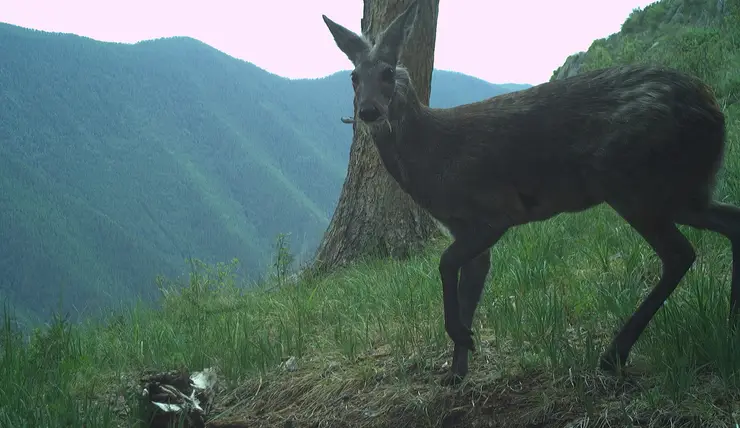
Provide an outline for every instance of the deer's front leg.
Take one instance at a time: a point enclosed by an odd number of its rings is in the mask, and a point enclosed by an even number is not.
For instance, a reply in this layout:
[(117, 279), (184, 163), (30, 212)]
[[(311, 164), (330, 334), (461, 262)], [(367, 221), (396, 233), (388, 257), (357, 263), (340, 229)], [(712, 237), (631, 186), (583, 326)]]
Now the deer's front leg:
[[(460, 303), (460, 310), (462, 323), (470, 329), (483, 290), (485, 285), (485, 280), (491, 265), (490, 254), (490, 250), (486, 250), (461, 268), (458, 292)], [(451, 385), (455, 384), (464, 378), (468, 374), (469, 352), (468, 348), (455, 345), (453, 353), (452, 365), (448, 373), (446, 373), (441, 382), (444, 385)]]
[(440, 261), (439, 268), (443, 290), (444, 319), (446, 331), (451, 339), (455, 343), (456, 353), (462, 352), (462, 348), (475, 352), (475, 348), (470, 327), (462, 320), (458, 292), (458, 275), (461, 268), (473, 260), (496, 243), (505, 232), (507, 228), (494, 228), (490, 226), (477, 226), (453, 231), (456, 240), (443, 252)]

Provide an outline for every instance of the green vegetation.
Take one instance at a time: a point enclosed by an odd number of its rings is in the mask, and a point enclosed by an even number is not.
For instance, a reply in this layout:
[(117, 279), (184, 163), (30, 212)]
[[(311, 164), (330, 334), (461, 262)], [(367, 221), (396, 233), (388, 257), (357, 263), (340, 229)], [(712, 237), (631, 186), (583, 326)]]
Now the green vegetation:
[(581, 71), (586, 71), (618, 64), (647, 63), (666, 65), (697, 76), (711, 85), (724, 105), (729, 105), (740, 101), (740, 48), (740, 3), (727, 1), (693, 0), (666, 0), (649, 5), (643, 10), (635, 10), (623, 24), (621, 32), (596, 41), (590, 47), (583, 61)]
[[(345, 176), (352, 130), (338, 119), (351, 113), (351, 85), (346, 71), (322, 79), (288, 80), (271, 74), (192, 39), (178, 38), (142, 42), (134, 45), (104, 43), (72, 35), (46, 33), (0, 24), (0, 204), (0, 293), (24, 321), (47, 320), (55, 309), (79, 317), (94, 315), (114, 305), (128, 306), (138, 294), (147, 301), (155, 297), (154, 277), (160, 273), (172, 278), (185, 271), (190, 256), (210, 263), (239, 258), (240, 275), (255, 281), (270, 268), (269, 249), (277, 234), (290, 234), (297, 264), (312, 255), (331, 217)], [(433, 103), (439, 106), (467, 102), (509, 90), (459, 73), (435, 72)]]
[[(135, 309), (110, 319), (108, 323), (74, 326), (60, 322), (32, 337), (27, 347), (5, 325), (0, 356), (0, 426), (113, 426), (113, 421), (131, 427), (136, 415), (136, 382), (141, 371), (185, 367), (196, 370), (215, 365), (225, 382), (215, 413), (217, 421), (242, 420), (246, 426), (279, 426), (283, 418), (294, 418), (300, 427), (332, 419), (347, 426), (386, 426), (390, 419), (402, 426), (429, 426), (449, 417), (480, 424), (492, 420), (518, 427), (532, 422), (554, 427), (588, 418), (621, 426), (633, 418), (648, 426), (718, 426), (731, 423), (740, 391), (740, 360), (736, 359), (740, 337), (728, 337), (725, 326), (728, 304), (730, 266), (728, 244), (718, 236), (689, 231), (700, 258), (676, 294), (663, 308), (634, 351), (632, 363), (645, 372), (626, 381), (604, 376), (594, 368), (599, 354), (622, 319), (630, 314), (646, 291), (643, 279), (655, 279), (659, 266), (642, 240), (612, 212), (602, 208), (591, 213), (559, 217), (550, 222), (528, 226), (508, 235), (494, 251), (492, 277), (475, 322), (481, 352), (473, 356), (471, 379), (459, 390), (444, 388), (435, 383), (451, 348), (443, 328), (436, 260), (444, 243), (435, 243), (429, 251), (407, 262), (368, 261), (324, 278), (310, 278), (275, 289), (260, 289), (244, 294), (233, 280), (234, 265), (196, 265), (187, 285), (162, 284), (166, 292), (161, 310)], [(298, 358), (298, 371), (284, 373), (277, 365), (290, 355)], [(740, 168), (735, 150), (730, 167)], [(739, 143), (737, 125), (730, 138)]]
[[(630, 373), (624, 377), (608, 377), (596, 369), (598, 356), (622, 321), (631, 314), (659, 273), (660, 265), (644, 241), (607, 207), (584, 213), (566, 215), (513, 230), (493, 249), (491, 278), (474, 323), (480, 351), (472, 356), (470, 378), (459, 388), (443, 388), (436, 383), (452, 350), (443, 328), (437, 261), (444, 242), (432, 242), (427, 251), (406, 262), (368, 260), (322, 278), (307, 276), (293, 281), (284, 269), (291, 253), (281, 238), (273, 257), (273, 279), (245, 294), (234, 275), (236, 264), (195, 264), (186, 284), (161, 280), (162, 302), (159, 310), (137, 307), (109, 318), (106, 323), (91, 322), (74, 326), (60, 320), (26, 339), (13, 328), (13, 320), (6, 317), (0, 340), (0, 426), (27, 427), (85, 426), (89, 427), (136, 426), (137, 377), (145, 370), (217, 367), (225, 388), (217, 396), (212, 426), (410, 426), (548, 426), (733, 427), (740, 422), (740, 334), (728, 333), (730, 245), (719, 235), (682, 228), (697, 249), (699, 259), (642, 336), (632, 353)], [(632, 15), (624, 32), (596, 42), (583, 59), (585, 68), (622, 62), (643, 61), (669, 63), (703, 76), (712, 84), (723, 103), (728, 121), (728, 149), (715, 198), (740, 204), (740, 106), (736, 97), (740, 72), (740, 16), (732, 11), (715, 20), (694, 2), (664, 1)], [(297, 371), (283, 371), (278, 365), (289, 356), (297, 357)], [(674, 9), (681, 2), (683, 20), (664, 21)]]

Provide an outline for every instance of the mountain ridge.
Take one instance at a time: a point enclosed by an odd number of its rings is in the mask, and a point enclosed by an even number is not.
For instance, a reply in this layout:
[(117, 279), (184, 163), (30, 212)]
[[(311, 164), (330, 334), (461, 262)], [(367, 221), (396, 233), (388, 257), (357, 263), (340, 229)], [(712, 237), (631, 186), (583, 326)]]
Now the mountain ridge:
[[(8, 238), (0, 243), (0, 290), (12, 303), (44, 318), (60, 307), (67, 312), (79, 307), (101, 308), (140, 295), (147, 300), (157, 297), (156, 275), (177, 276), (185, 273), (189, 256), (213, 263), (239, 258), (243, 277), (255, 281), (269, 272), (275, 237), (283, 233), (291, 234), (291, 249), (301, 261), (311, 257), (332, 215), (346, 172), (353, 129), (338, 119), (351, 114), (351, 87), (347, 70), (316, 79), (286, 79), (190, 37), (161, 38), (133, 43), (102, 42), (69, 33), (52, 33), (0, 23), (0, 49), (4, 54), (0, 70), (0, 167), (0, 235)], [(445, 107), (503, 93), (509, 90), (470, 76), (434, 70), (431, 105)]]

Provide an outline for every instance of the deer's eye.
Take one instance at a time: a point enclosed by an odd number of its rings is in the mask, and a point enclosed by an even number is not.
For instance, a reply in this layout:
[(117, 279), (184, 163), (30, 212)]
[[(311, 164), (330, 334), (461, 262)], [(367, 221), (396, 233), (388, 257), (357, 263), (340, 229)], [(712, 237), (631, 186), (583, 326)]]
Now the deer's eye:
[(389, 68), (384, 69), (382, 73), (381, 74), (381, 79), (386, 83), (393, 83), (394, 81), (394, 69), (389, 67)]
[(358, 78), (357, 73), (353, 71), (351, 74), (351, 79), (353, 86), (357, 86), (358, 82)]

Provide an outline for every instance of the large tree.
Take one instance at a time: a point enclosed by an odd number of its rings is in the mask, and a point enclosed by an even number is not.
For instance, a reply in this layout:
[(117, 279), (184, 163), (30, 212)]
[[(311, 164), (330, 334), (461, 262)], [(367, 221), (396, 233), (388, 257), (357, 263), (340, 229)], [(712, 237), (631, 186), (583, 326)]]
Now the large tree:
[[(403, 258), (419, 249), (424, 242), (441, 233), (437, 223), (406, 194), (399, 187), (383, 166), (378, 153), (369, 134), (353, 124), (354, 134), (350, 151), (348, 171), (335, 212), (317, 253), (316, 266), (321, 270), (332, 269), (366, 256), (385, 256)], [(428, 105), (431, 91), (431, 79), (433, 67), (439, 0), (418, 0), (418, 12), (413, 31), (402, 53), (401, 62), (409, 71), (413, 85), (421, 101)], [(362, 32), (372, 41), (398, 16), (410, 5), (411, 0), (364, 0), (364, 13), (361, 23)]]

